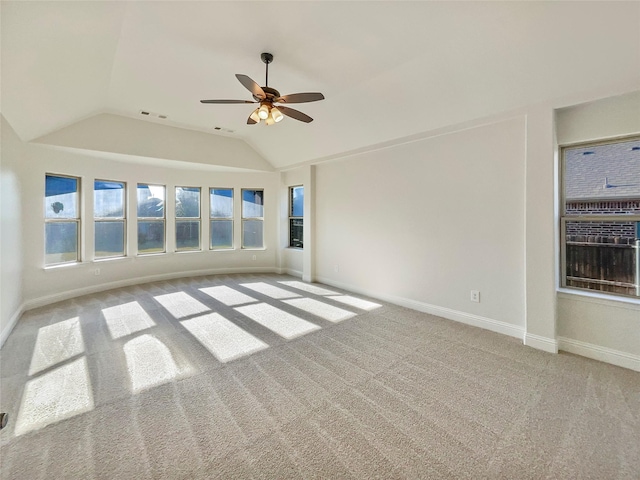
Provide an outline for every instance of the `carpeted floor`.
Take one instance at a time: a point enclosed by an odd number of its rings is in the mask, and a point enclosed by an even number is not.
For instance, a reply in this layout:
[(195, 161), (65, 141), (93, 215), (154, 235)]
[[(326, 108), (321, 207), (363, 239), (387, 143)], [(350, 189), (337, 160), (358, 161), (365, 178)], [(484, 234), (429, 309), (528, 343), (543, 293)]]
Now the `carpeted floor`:
[(26, 312), (0, 352), (1, 389), (0, 408), (10, 414), (9, 426), (0, 432), (1, 478), (6, 479), (56, 479), (337, 478), (640, 479), (640, 373), (567, 354), (552, 355), (531, 349), (508, 337), (320, 285), (309, 286), (284, 275), (220, 275), (153, 283), (86, 296)]

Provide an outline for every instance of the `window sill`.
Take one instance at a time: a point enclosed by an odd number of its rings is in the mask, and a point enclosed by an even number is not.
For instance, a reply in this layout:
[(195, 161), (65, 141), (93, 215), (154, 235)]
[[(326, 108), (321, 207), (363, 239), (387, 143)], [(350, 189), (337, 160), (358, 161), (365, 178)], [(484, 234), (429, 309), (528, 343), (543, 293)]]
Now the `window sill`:
[(75, 263), (55, 264), (57, 265), (44, 266), (43, 270), (46, 272), (50, 272), (69, 269), (81, 268), (83, 264), (84, 265), (88, 263), (86, 262), (73, 262)]
[(167, 255), (167, 252), (158, 252), (156, 253), (141, 254), (137, 254), (136, 253), (135, 258), (140, 259), (138, 258), (156, 257), (163, 256)]
[(203, 250), (184, 250), (180, 251), (175, 251), (174, 253), (179, 255), (186, 254), (192, 254), (203, 253)]
[(90, 262), (93, 263), (97, 263), (114, 262), (130, 260), (134, 259), (133, 258), (132, 256), (118, 256), (120, 257), (116, 257), (96, 258)]
[(557, 291), (557, 297), (570, 300), (577, 300), (602, 305), (621, 308), (626, 308), (640, 311), (640, 299), (618, 296), (609, 295), (593, 292), (563, 288), (559, 288)]
[(302, 247), (293, 247), (290, 246), (286, 247), (287, 250), (296, 251), (302, 252), (305, 249)]

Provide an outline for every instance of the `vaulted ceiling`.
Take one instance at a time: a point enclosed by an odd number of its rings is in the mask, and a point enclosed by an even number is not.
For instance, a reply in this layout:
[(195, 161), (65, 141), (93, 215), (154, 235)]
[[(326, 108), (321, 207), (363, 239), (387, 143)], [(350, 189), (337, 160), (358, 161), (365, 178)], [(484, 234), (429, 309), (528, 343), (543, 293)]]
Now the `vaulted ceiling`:
[[(2, 1), (2, 113), (24, 141), (31, 141), (99, 114), (111, 114), (238, 139), (247, 143), (276, 169), (318, 159), (579, 92), (595, 90), (613, 84), (640, 82), (640, 2), (330, 2), (324, 1), (260, 2), (14, 2)], [(264, 66), (259, 53), (272, 52), (275, 58), (269, 69), (269, 85), (284, 93), (322, 91), (327, 100), (293, 106), (316, 119), (308, 125), (289, 118), (275, 126), (245, 125), (252, 105), (202, 105), (199, 99), (251, 99), (249, 92), (233, 76), (242, 72), (264, 86)], [(140, 116), (141, 110), (168, 116), (164, 119)]]

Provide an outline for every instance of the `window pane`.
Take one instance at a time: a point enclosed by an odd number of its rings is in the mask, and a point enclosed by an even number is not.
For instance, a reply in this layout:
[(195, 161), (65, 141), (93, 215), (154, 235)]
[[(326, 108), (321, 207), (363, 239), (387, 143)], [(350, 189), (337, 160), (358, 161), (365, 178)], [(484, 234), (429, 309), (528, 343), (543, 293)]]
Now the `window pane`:
[(263, 200), (264, 192), (261, 190), (243, 190), (242, 215), (244, 218), (248, 218), (263, 217)]
[(200, 221), (176, 221), (176, 248), (178, 251), (185, 250), (200, 250)]
[(304, 210), (304, 187), (301, 186), (297, 187), (291, 187), (291, 216), (302, 217)]
[(640, 213), (640, 140), (636, 139), (617, 143), (566, 148), (564, 152), (565, 164), (564, 180), (565, 186), (565, 205), (567, 214), (575, 215), (584, 214), (611, 214)]
[(184, 187), (176, 187), (176, 217), (200, 218), (200, 188)]
[(243, 223), (242, 240), (242, 244), (243, 248), (263, 248), (263, 222), (260, 220), (244, 220)]
[(566, 245), (565, 255), (566, 265), (566, 286), (628, 295), (639, 295), (638, 284), (640, 280), (636, 275), (637, 252), (634, 247), (637, 239), (640, 235), (640, 222), (623, 222), (619, 221), (605, 222), (600, 221), (586, 222), (579, 222), (567, 221), (565, 225)]
[(78, 226), (77, 222), (54, 222), (45, 224), (45, 263), (48, 265), (69, 262), (76, 262), (78, 258), (77, 244), (78, 240)]
[(233, 189), (210, 189), (210, 218), (233, 218)]
[(291, 218), (290, 221), (290, 241), (289, 246), (296, 248), (303, 248), (303, 219), (295, 219)]
[(164, 221), (149, 221), (145, 222), (138, 222), (138, 250), (140, 254), (151, 253), (164, 252)]
[(78, 218), (78, 178), (61, 177), (50, 175), (46, 175), (45, 184), (45, 218)]
[(155, 217), (160, 218), (164, 218), (164, 205), (165, 191), (164, 186), (139, 184), (137, 188), (137, 213), (138, 217), (144, 217), (151, 218)]
[(210, 241), (211, 239), (210, 248), (213, 249), (224, 249), (233, 248), (233, 220), (217, 220), (210, 222)]
[(103, 257), (124, 256), (124, 221), (99, 221), (95, 223), (95, 256), (99, 258)]
[(94, 181), (94, 218), (124, 218), (124, 183), (104, 181)]

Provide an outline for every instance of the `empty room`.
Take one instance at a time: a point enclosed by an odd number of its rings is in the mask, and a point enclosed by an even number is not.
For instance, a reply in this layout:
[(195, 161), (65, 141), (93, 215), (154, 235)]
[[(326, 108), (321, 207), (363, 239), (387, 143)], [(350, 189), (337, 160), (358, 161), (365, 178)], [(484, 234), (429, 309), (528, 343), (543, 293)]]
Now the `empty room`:
[(251, 479), (255, 478), (416, 479), (640, 479), (640, 2), (558, 1), (0, 1), (1, 128), (0, 173), (0, 479)]

